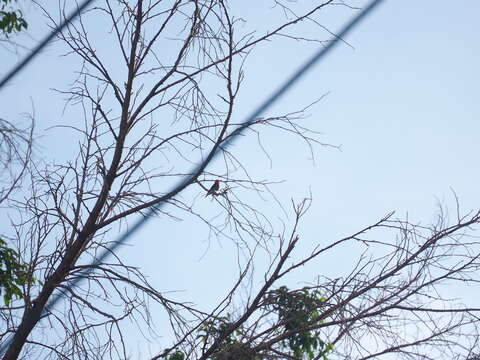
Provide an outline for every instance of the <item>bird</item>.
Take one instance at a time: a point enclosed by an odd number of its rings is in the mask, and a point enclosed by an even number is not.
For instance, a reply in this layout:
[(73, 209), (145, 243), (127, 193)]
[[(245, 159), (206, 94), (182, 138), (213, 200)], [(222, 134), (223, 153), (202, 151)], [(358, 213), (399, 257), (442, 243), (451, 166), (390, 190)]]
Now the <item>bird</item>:
[(208, 191), (206, 195), (206, 198), (209, 195), (216, 195), (216, 194), (219, 189), (220, 185), (220, 182), (217, 178), (214, 182), (214, 183)]

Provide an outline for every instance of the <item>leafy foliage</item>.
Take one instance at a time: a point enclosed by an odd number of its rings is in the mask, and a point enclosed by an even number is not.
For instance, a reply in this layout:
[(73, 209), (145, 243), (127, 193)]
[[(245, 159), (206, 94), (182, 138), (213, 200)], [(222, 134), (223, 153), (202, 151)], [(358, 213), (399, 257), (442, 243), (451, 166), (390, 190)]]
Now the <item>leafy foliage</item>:
[(169, 360), (184, 360), (185, 358), (184, 352), (178, 351), (174, 353), (166, 356), (166, 359)]
[(17, 252), (10, 248), (8, 248), (6, 242), (0, 238), (0, 295), (4, 291), (3, 299), (5, 304), (8, 306), (15, 295), (18, 299), (22, 297), (22, 291), (21, 286), (25, 285), (32, 282), (32, 280), (27, 271), (27, 265), (19, 262), (19, 256)]
[[(261, 357), (256, 355), (254, 350), (250, 348), (248, 344), (241, 340), (244, 338), (242, 328), (239, 328), (226, 337), (222, 344), (218, 349), (211, 357), (212, 360), (261, 360)], [(229, 319), (229, 317), (226, 317), (208, 321), (200, 329), (198, 337), (206, 344), (211, 338), (215, 339), (222, 335), (231, 328), (233, 323)]]
[(8, 4), (17, 0), (1, 0), (0, 17), (0, 30), (7, 36), (16, 31), (18, 32), (29, 27), (26, 21), (23, 17), (22, 12), (18, 9), (12, 9)]
[(302, 358), (306, 355), (310, 360), (317, 356), (327, 360), (327, 354), (333, 350), (333, 346), (321, 340), (319, 332), (311, 329), (323, 321), (320, 317), (320, 311), (323, 307), (326, 299), (320, 294), (318, 290), (306, 288), (299, 291), (290, 291), (285, 285), (269, 293), (267, 297), (267, 302), (278, 316), (279, 323), (283, 326), (285, 333), (292, 334), (283, 341), (284, 346), (290, 349), (295, 358)]
[[(320, 311), (324, 306), (326, 299), (322, 297), (318, 290), (306, 288), (298, 291), (290, 291), (287, 287), (283, 286), (266, 294), (264, 305), (276, 315), (279, 326), (279, 334), (286, 334), (286, 338), (281, 343), (282, 351), (288, 352), (288, 358), (302, 359), (307, 358), (311, 360), (315, 358), (327, 360), (327, 355), (333, 351), (333, 345), (321, 340), (319, 332), (312, 329), (322, 322)], [(263, 360), (267, 358), (260, 354), (243, 339), (247, 337), (243, 328), (239, 327), (228, 335), (210, 358), (212, 360)], [(198, 338), (205, 344), (211, 343), (230, 330), (233, 324), (229, 316), (207, 321), (199, 330)], [(164, 357), (168, 360), (183, 360), (187, 357), (183, 352), (178, 351), (169, 355), (165, 353)]]

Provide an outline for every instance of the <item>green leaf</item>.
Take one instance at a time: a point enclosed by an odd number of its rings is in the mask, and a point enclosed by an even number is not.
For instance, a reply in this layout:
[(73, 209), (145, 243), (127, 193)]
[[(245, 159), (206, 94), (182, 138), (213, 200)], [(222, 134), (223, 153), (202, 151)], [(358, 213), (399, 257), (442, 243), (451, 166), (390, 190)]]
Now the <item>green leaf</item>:
[(7, 37), (14, 32), (19, 32), (23, 29), (27, 29), (28, 25), (26, 21), (23, 17), (21, 10), (12, 8), (10, 5), (7, 9), (8, 4), (13, 2), (13, 0), (2, 0), (3, 3), (1, 7), (0, 14), (0, 29)]
[(16, 251), (8, 247), (6, 242), (0, 238), (0, 293), (4, 293), (3, 298), (5, 304), (9, 306), (14, 296), (18, 299), (23, 297), (22, 287), (28, 284), (33, 284), (35, 280), (28, 272), (28, 266), (20, 261), (20, 256)]

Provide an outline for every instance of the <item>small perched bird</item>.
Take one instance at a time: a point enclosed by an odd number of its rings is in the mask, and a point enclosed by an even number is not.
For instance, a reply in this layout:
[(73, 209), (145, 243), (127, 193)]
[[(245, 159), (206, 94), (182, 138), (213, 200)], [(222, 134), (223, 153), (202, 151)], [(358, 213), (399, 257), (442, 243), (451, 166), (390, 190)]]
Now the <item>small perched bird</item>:
[(209, 195), (216, 195), (216, 194), (219, 189), (220, 185), (220, 182), (217, 178), (214, 183), (208, 191), (206, 195), (206, 198)]

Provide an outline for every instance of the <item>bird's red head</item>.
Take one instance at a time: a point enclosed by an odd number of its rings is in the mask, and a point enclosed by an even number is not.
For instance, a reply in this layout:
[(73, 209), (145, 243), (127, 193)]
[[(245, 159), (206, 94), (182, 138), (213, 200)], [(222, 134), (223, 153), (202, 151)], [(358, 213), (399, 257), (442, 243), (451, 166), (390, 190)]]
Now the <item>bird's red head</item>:
[(217, 179), (215, 180), (215, 184), (219, 184), (220, 181)]

